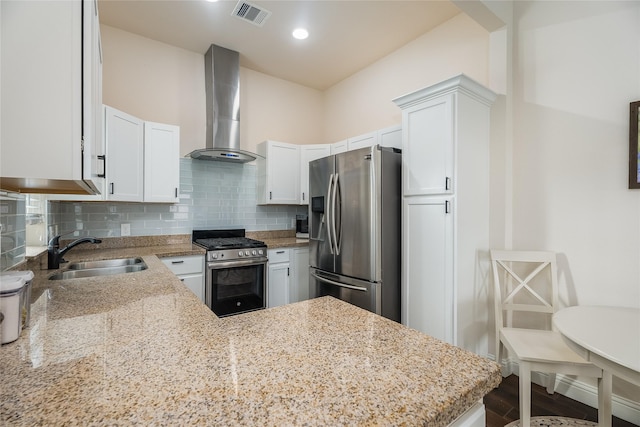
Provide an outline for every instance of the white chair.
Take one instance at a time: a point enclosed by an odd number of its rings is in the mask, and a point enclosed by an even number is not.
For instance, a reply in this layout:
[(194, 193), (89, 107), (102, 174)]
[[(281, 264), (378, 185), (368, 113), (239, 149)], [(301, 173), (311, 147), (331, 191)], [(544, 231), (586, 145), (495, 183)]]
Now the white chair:
[(582, 358), (567, 346), (560, 334), (552, 330), (551, 317), (558, 307), (557, 271), (556, 254), (552, 252), (528, 251), (491, 250), (491, 256), (494, 286), (495, 314), (495, 356), (498, 363), (502, 362), (502, 344), (506, 347), (510, 355), (517, 359), (519, 366), (519, 393), (520, 427), (530, 427), (531, 407), (531, 371), (548, 373), (549, 381), (546, 388), (549, 394), (554, 394), (556, 373), (587, 376), (598, 378), (598, 419), (600, 425), (611, 425), (611, 394), (612, 382), (611, 375)]

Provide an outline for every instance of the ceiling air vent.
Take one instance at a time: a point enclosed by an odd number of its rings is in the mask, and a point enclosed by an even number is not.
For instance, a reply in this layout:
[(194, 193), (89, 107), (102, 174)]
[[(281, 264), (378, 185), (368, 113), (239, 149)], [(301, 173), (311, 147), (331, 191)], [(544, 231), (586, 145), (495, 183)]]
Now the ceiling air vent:
[(258, 26), (262, 26), (266, 20), (272, 13), (255, 5), (245, 1), (240, 0), (237, 4), (232, 12), (232, 15)]

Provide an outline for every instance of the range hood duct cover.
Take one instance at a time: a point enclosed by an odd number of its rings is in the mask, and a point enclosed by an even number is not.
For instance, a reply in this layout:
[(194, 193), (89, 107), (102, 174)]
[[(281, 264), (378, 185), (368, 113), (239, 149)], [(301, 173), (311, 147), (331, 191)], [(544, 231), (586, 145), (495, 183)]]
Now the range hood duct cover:
[(216, 45), (211, 45), (205, 55), (206, 122), (206, 139), (205, 148), (193, 151), (189, 154), (193, 159), (212, 160), (243, 163), (255, 160), (257, 155), (240, 149), (240, 78), (239, 53)]

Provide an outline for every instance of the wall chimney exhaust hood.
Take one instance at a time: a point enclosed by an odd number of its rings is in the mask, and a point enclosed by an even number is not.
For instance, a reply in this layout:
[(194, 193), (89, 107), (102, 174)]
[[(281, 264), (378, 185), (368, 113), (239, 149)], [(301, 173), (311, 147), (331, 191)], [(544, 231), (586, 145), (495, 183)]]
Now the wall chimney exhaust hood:
[(196, 150), (188, 154), (192, 159), (211, 160), (244, 163), (255, 160), (257, 155), (240, 149), (240, 78), (239, 53), (216, 45), (211, 45), (205, 55), (206, 122), (206, 135), (205, 148)]

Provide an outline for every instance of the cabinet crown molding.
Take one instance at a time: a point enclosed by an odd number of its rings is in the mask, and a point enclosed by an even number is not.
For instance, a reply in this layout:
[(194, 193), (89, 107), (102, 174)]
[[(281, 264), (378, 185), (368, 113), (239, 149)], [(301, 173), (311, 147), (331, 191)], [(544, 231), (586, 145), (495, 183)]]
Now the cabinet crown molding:
[(497, 97), (496, 93), (472, 79), (464, 74), (460, 74), (441, 82), (393, 99), (393, 102), (401, 108), (405, 108), (419, 102), (448, 93), (458, 91), (456, 92), (464, 93), (490, 107)]

